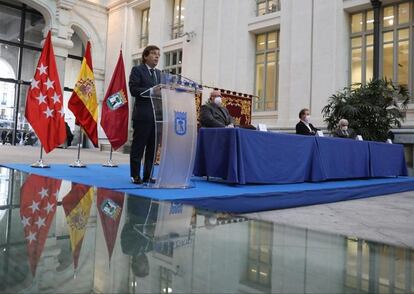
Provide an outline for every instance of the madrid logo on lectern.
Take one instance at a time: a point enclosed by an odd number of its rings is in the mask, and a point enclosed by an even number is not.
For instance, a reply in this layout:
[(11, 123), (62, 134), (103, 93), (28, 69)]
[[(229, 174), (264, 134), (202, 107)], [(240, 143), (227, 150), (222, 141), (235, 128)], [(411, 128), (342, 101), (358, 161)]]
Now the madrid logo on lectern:
[(185, 112), (174, 111), (175, 117), (174, 122), (175, 120), (175, 132), (176, 134), (181, 136), (186, 134), (187, 130), (187, 113)]

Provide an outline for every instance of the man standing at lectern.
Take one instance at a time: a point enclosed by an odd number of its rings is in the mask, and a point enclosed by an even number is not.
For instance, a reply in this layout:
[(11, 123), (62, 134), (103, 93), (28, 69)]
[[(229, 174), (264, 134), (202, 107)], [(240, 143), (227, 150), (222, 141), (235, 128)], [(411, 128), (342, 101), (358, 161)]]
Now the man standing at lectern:
[[(144, 182), (154, 182), (151, 176), (155, 151), (155, 124), (154, 113), (151, 101), (148, 97), (153, 93), (151, 88), (160, 83), (161, 75), (159, 70), (155, 68), (158, 63), (160, 55), (160, 51), (157, 46), (151, 45), (145, 48), (142, 54), (142, 63), (132, 68), (129, 80), (129, 87), (131, 95), (135, 98), (134, 108), (132, 113), (133, 137), (130, 154), (130, 169), (131, 181), (135, 184), (141, 184)], [(145, 149), (145, 157), (143, 174), (143, 178), (140, 177), (141, 167), (141, 161), (143, 156)]]

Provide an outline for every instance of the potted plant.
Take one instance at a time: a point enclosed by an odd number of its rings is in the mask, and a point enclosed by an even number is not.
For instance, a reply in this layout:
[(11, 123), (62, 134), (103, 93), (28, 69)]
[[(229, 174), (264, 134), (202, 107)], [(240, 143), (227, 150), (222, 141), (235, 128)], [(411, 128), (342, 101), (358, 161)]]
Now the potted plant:
[(322, 112), (324, 120), (327, 124), (328, 130), (333, 131), (335, 130), (340, 119), (344, 118), (349, 121), (349, 126), (353, 129), (366, 140), (383, 141), (387, 140), (390, 129), (394, 127), (399, 128), (405, 117), (405, 114), (410, 97), (407, 88), (403, 86), (394, 84), (391, 80), (385, 79), (372, 80), (366, 84), (354, 84), (331, 96), (328, 100), (328, 104), (323, 108)]

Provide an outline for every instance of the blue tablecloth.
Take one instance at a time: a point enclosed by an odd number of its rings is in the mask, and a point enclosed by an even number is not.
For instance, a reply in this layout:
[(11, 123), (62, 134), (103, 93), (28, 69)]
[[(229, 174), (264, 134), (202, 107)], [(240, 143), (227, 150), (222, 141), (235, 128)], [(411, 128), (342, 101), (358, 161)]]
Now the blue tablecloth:
[(369, 142), (370, 154), (370, 171), (371, 177), (384, 177), (400, 175), (407, 175), (407, 169), (405, 161), (404, 150), (404, 146), (397, 144), (387, 144), (376, 142)]
[(324, 175), (324, 180), (337, 179), (362, 178), (370, 177), (370, 162), (369, 143), (366, 141), (357, 141), (349, 139), (326, 137), (313, 137), (316, 142), (319, 155), (319, 161), (314, 164), (320, 165)]
[[(224, 178), (227, 182), (240, 184), (253, 183), (293, 183), (309, 181), (314, 182), (333, 179), (341, 179), (407, 175), (407, 170), (405, 164), (403, 148), (399, 145), (335, 138), (325, 138), (286, 134), (263, 132), (241, 129), (212, 128), (208, 129), (201, 128), (199, 132), (194, 172), (195, 176), (207, 176)], [(387, 159), (383, 159), (385, 155)]]

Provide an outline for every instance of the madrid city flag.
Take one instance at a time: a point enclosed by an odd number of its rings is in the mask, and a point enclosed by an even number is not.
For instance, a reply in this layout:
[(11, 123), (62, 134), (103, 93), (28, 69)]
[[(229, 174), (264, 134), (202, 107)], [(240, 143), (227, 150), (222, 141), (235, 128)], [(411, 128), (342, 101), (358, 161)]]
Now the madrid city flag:
[(73, 113), (75, 115), (77, 124), (81, 126), (96, 148), (98, 145), (97, 125), (98, 115), (98, 106), (96, 94), (95, 80), (93, 71), (90, 42), (88, 41), (85, 54), (82, 63), (80, 72), (71, 97), (68, 103), (68, 107)]
[(58, 146), (64, 143), (66, 139), (66, 129), (64, 119), (64, 112), (62, 96), (62, 92), (59, 80), (56, 64), (53, 48), (51, 41), (51, 32), (49, 31), (40, 56), (35, 73), (28, 91), (26, 101), (25, 116), (37, 135), (43, 146), (44, 150), (48, 153)]
[(114, 191), (101, 188), (98, 188), (97, 193), (97, 209), (99, 213), (104, 235), (108, 251), (109, 260), (110, 262), (115, 245), (118, 230), (122, 213), (124, 201), (124, 193)]
[(128, 101), (125, 71), (122, 54), (121, 50), (119, 57), (103, 102), (102, 107), (101, 121), (100, 123), (111, 144), (112, 148), (116, 150), (124, 144), (126, 143), (128, 135), (128, 116), (129, 112), (128, 107)]

